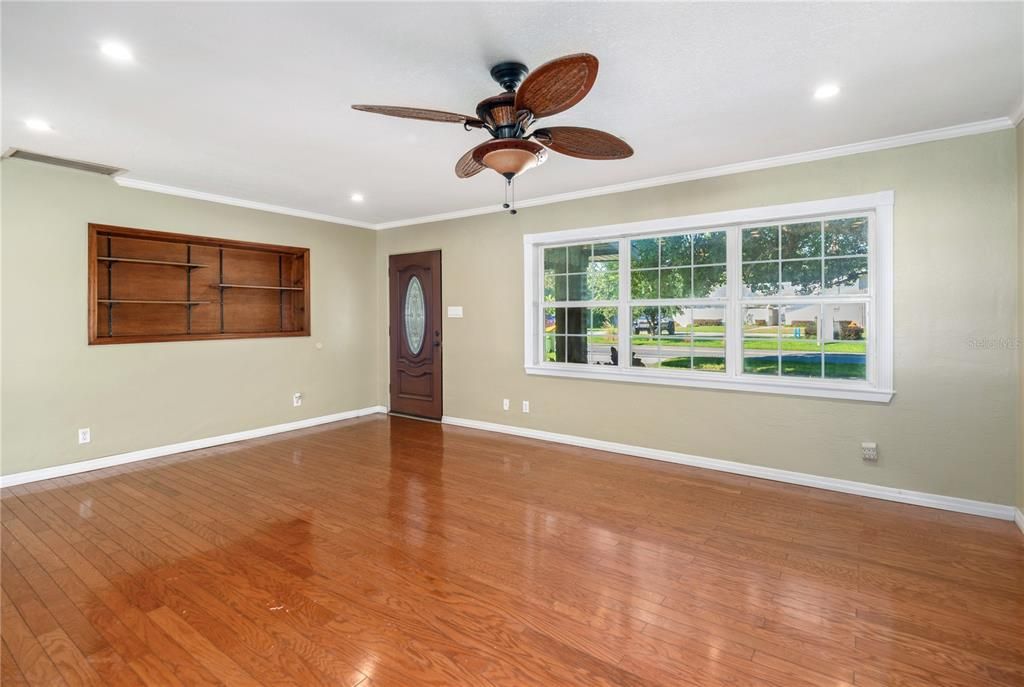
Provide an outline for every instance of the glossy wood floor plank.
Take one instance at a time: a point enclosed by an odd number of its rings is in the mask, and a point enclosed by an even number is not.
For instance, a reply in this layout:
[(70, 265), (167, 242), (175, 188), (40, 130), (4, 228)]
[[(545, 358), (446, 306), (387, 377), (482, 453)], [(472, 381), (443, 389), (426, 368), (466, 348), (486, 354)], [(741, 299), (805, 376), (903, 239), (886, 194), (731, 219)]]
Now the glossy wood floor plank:
[(2, 490), (2, 677), (4, 685), (349, 685), (353, 687), (459, 685), (717, 686), (1024, 685), (1024, 540), (1012, 524), (399, 418), (362, 419)]

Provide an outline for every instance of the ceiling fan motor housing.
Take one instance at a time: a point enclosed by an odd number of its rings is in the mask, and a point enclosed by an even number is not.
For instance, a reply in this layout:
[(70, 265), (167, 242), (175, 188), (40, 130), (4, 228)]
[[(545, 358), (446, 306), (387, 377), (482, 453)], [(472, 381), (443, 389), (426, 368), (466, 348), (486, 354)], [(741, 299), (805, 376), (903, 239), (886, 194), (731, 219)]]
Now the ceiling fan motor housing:
[(484, 122), (494, 138), (520, 138), (523, 132), (515, 108), (515, 93), (508, 92), (485, 99), (478, 104), (476, 110), (478, 118)]

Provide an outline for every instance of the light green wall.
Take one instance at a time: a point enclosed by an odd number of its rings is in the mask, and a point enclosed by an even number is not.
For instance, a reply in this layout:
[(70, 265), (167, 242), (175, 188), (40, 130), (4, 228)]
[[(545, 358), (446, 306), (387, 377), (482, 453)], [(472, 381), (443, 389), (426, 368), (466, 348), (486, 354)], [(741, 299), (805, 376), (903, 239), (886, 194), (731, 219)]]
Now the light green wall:
[[(445, 414), (553, 431), (878, 484), (1000, 503), (1024, 502), (1024, 460), (1019, 401), (1021, 354), (1011, 347), (971, 348), (970, 338), (1013, 339), (1024, 324), (1024, 297), (1018, 284), (1018, 260), (1024, 266), (1024, 206), (1016, 197), (1024, 192), (1024, 131), (1019, 129), (526, 209), (515, 217), (501, 214), (374, 232), (117, 187), (107, 178), (18, 161), (3, 161), (0, 269), (2, 379), (0, 441), (3, 475), (363, 407), (387, 402), (386, 266), (388, 254), (441, 248), (445, 305), (464, 305), (465, 319), (445, 319)], [(522, 368), (522, 234), (889, 190), (895, 190), (896, 398), (888, 405), (732, 392), (526, 376)], [(86, 226), (89, 221), (311, 247), (313, 337), (306, 338), (99, 346), (86, 345)], [(859, 442), (878, 440), (882, 462), (868, 467), (859, 458)], [(75, 430), (89, 426), (94, 442), (79, 447)], [(301, 409), (289, 405), (293, 390), (307, 396)], [(516, 411), (522, 399), (531, 400), (531, 415)], [(513, 411), (501, 411), (500, 400), (512, 398)]]
[[(375, 371), (377, 364), (375, 270), (375, 234), (371, 231), (119, 187), (109, 178), (22, 161), (4, 160), (2, 171), (2, 474), (8, 474), (376, 405), (379, 390)], [(312, 337), (87, 346), (87, 224), (91, 222), (309, 247), (311, 251)], [(77, 445), (77, 428), (91, 427), (92, 444)], [(301, 408), (292, 408), (291, 395), (298, 390), (306, 396)]]
[(1024, 416), (1024, 367), (1024, 120), (1016, 126), (1017, 182), (1018, 237), (1019, 258), (1018, 263), (1018, 335), (1017, 344), (1020, 348), (1019, 368), (1020, 382), (1020, 403), (1018, 415), (1019, 434), (1018, 453), (1018, 473), (1017, 508), (1024, 511)]
[[(516, 216), (494, 214), (379, 232), (379, 311), (384, 312), (387, 300), (386, 266), (388, 254), (442, 249), (444, 305), (464, 305), (465, 318), (444, 320), (444, 402), (446, 415), (539, 429), (914, 490), (1008, 504), (1015, 500), (1018, 400), (1017, 352), (1006, 347), (971, 348), (970, 338), (1007, 339), (1017, 335), (1017, 236), (1015, 131), (1007, 131), (524, 209)], [(895, 398), (889, 405), (611, 382), (526, 376), (523, 370), (522, 331), (523, 293), (522, 234), (851, 195), (891, 189), (895, 191)], [(859, 444), (866, 440), (878, 441), (881, 460), (877, 467), (861, 462)], [(387, 401), (386, 333), (382, 322), (379, 399)], [(530, 415), (518, 412), (521, 399), (531, 400)], [(501, 410), (501, 398), (512, 398), (513, 411)]]

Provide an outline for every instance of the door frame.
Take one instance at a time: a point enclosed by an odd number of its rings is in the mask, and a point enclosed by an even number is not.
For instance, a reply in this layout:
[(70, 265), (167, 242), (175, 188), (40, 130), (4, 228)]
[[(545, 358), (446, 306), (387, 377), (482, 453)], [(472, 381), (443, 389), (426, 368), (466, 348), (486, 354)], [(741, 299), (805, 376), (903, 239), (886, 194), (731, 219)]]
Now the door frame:
[[(443, 321), (444, 317), (443, 294), (443, 251), (439, 248), (424, 248), (426, 249), (389, 253), (386, 257), (386, 295), (385, 312), (388, 342), (387, 349), (387, 387), (386, 402), (388, 413), (430, 421), (440, 421), (444, 413), (444, 336)], [(432, 274), (432, 279), (436, 279), (437, 288), (436, 323), (430, 322), (430, 308), (428, 308), (428, 319), (424, 345), (433, 345), (434, 336), (431, 329), (435, 329), (438, 333), (436, 337), (440, 342), (433, 360), (438, 413), (437, 417), (414, 415), (396, 411), (392, 406), (392, 386), (395, 372), (394, 366), (400, 343), (400, 329), (393, 332), (392, 309), (395, 299), (401, 299), (401, 293), (395, 293), (393, 288), (395, 279), (392, 268), (392, 261), (395, 257), (436, 253), (438, 267), (437, 274)], [(424, 294), (429, 298), (431, 294)]]

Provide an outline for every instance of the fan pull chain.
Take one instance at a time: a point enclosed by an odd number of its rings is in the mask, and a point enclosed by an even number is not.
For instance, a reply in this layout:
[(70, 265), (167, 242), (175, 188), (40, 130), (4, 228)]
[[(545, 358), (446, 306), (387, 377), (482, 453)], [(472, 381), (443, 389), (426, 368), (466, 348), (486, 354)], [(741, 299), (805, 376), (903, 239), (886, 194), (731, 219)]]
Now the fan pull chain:
[[(514, 178), (506, 181), (505, 188), (505, 201), (502, 206), (505, 209), (509, 209), (509, 214), (513, 215), (517, 214), (517, 210), (515, 208), (515, 191)], [(510, 190), (511, 192), (511, 204), (509, 200)]]

